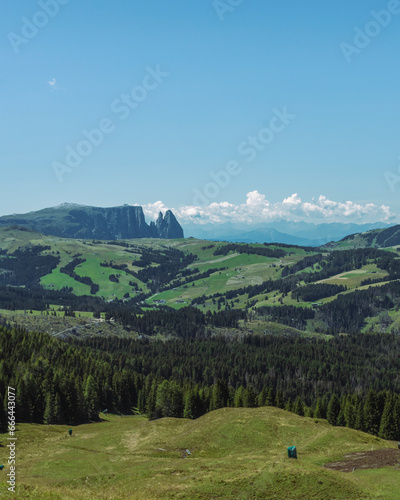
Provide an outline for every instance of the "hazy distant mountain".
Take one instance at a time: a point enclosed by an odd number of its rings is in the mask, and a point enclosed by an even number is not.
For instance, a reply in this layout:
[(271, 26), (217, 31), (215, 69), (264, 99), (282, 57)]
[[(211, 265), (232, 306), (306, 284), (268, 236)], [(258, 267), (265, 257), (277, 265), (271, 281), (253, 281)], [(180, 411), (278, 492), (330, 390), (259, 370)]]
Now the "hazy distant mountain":
[(223, 224), (183, 224), (186, 235), (205, 239), (252, 243), (271, 243), (276, 242), (306, 246), (317, 246), (325, 244), (331, 241), (337, 241), (350, 234), (367, 231), (373, 229), (387, 227), (389, 225), (381, 223), (363, 224), (362, 225), (347, 223), (330, 223), (316, 224), (304, 222), (294, 222), (281, 220), (262, 225), (241, 225), (227, 223)]
[(182, 228), (172, 212), (168, 210), (164, 217), (161, 211), (156, 222), (146, 223), (142, 207), (125, 205), (116, 207), (104, 208), (72, 204), (67, 203), (58, 206), (24, 214), (17, 214), (0, 217), (0, 227), (15, 225), (27, 227), (43, 234), (71, 238), (110, 240), (151, 237), (158, 238), (183, 238), (184, 236)]

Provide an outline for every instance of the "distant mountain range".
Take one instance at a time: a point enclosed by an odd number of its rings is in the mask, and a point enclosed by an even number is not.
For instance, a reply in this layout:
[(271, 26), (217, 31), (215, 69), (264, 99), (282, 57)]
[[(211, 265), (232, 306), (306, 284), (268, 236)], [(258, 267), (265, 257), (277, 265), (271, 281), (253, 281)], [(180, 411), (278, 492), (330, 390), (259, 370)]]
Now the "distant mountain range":
[(380, 223), (357, 225), (359, 224), (328, 223), (318, 224), (282, 220), (258, 225), (245, 224), (239, 225), (231, 223), (217, 224), (184, 224), (183, 229), (170, 209), (164, 215), (160, 212), (156, 221), (147, 223), (141, 206), (133, 206), (127, 205), (105, 208), (65, 203), (61, 205), (23, 214), (15, 214), (0, 217), (0, 227), (13, 226), (25, 227), (46, 235), (51, 235), (68, 238), (111, 240), (142, 238), (178, 239), (184, 237), (184, 230), (187, 237), (220, 241), (252, 243), (280, 243), (303, 246), (321, 246), (344, 239), (343, 246), (389, 246), (400, 244), (400, 226), (390, 226)]
[(217, 240), (222, 240), (232, 242), (259, 243), (273, 243), (277, 242), (281, 243), (304, 246), (320, 246), (332, 241), (338, 241), (350, 234), (361, 233), (374, 229), (389, 228), (387, 224), (380, 223), (364, 224), (360, 225), (348, 223), (328, 223), (318, 224), (280, 220), (266, 224), (253, 226), (249, 225), (219, 224), (183, 224), (186, 235), (204, 239)]
[(0, 227), (15, 225), (32, 229), (45, 235), (51, 235), (69, 238), (112, 240), (150, 237), (151, 238), (183, 238), (184, 234), (182, 228), (171, 211), (167, 211), (164, 216), (161, 211), (156, 222), (146, 223), (142, 207), (125, 205), (116, 207), (103, 208), (65, 203), (61, 205), (25, 214), (17, 214), (0, 217)]

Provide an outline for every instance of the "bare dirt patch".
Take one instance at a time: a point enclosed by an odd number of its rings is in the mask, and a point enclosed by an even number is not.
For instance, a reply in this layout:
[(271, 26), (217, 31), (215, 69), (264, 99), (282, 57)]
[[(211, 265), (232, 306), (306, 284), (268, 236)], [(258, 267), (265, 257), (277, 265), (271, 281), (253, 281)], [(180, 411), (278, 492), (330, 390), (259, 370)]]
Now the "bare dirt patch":
[(358, 469), (373, 469), (396, 465), (400, 467), (400, 449), (388, 448), (386, 449), (376, 450), (352, 453), (344, 456), (345, 460), (338, 462), (329, 463), (324, 465), (325, 468), (346, 472), (351, 472)]

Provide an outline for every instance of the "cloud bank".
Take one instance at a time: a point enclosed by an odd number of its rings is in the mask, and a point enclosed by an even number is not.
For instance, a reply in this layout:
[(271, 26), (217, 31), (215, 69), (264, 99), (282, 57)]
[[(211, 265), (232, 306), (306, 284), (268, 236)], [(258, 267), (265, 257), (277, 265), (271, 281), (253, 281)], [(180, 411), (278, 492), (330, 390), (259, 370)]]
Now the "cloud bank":
[(206, 206), (198, 206), (190, 205), (179, 207), (168, 207), (161, 201), (143, 205), (144, 214), (151, 219), (156, 218), (159, 212), (171, 209), (182, 223), (208, 224), (213, 223), (218, 224), (227, 222), (252, 224), (279, 220), (317, 222), (391, 222), (397, 214), (392, 213), (389, 206), (383, 205), (379, 206), (373, 203), (362, 204), (351, 201), (341, 202), (330, 200), (325, 196), (321, 195), (316, 199), (304, 202), (296, 192), (280, 202), (272, 203), (267, 200), (265, 195), (256, 190), (247, 193), (245, 203), (235, 204), (225, 201), (217, 203), (213, 202)]

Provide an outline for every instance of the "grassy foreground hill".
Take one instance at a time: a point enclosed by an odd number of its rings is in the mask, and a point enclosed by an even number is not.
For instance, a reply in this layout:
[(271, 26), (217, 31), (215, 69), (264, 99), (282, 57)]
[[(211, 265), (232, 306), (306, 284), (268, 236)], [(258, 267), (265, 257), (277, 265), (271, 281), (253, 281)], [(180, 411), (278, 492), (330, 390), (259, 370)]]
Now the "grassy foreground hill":
[[(166, 418), (155, 421), (148, 421), (142, 417), (120, 417), (108, 415), (99, 423), (74, 427), (72, 437), (68, 437), (68, 427), (19, 424), (17, 435), (17, 496), (6, 493), (5, 477), (7, 466), (0, 474), (2, 498), (12, 498), (38, 500), (74, 499), (78, 500), (97, 499), (229, 498), (242, 499), (254, 498), (361, 499), (381, 498), (386, 500), (399, 498), (398, 478), (399, 464), (377, 469), (358, 468), (352, 473), (326, 469), (325, 464), (341, 460), (350, 453), (393, 448), (396, 444), (360, 432), (340, 427), (332, 427), (324, 420), (304, 418), (273, 407), (254, 408), (226, 408), (215, 411), (194, 420)], [(296, 444), (298, 451), (298, 460), (288, 459), (286, 448)], [(0, 448), (1, 458), (5, 460), (6, 448)], [(0, 444), (6, 445), (6, 435), (1, 435)]]

